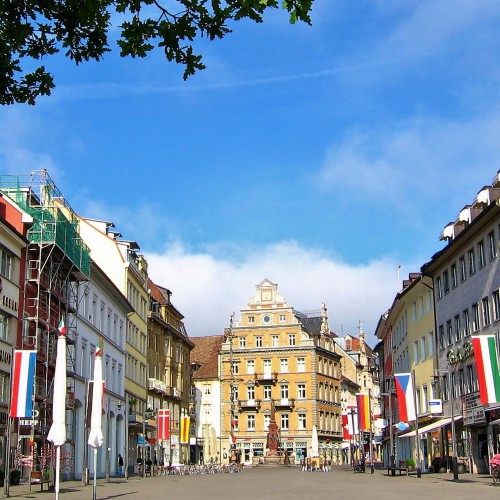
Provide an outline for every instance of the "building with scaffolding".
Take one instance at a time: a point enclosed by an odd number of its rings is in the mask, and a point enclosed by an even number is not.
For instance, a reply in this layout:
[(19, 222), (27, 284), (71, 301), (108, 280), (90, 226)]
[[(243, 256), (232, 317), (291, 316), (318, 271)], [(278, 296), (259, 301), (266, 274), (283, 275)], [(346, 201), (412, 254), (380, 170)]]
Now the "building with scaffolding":
[(17, 454), (22, 457), (31, 457), (33, 467), (50, 468), (52, 457), (52, 446), (45, 440), (52, 422), (53, 382), (56, 358), (56, 345), (59, 322), (64, 319), (67, 332), (67, 359), (68, 387), (66, 403), (69, 441), (62, 447), (62, 466), (61, 477), (70, 477), (74, 474), (73, 417), (74, 399), (75, 347), (77, 336), (79, 283), (88, 281), (90, 270), (90, 250), (79, 235), (78, 227), (79, 223), (72, 209), (44, 169), (25, 176), (17, 175), (0, 175), (0, 192), (22, 212), (24, 221), (29, 221), (26, 233), (25, 263), (21, 271), (21, 297), (19, 305), (20, 319), (16, 344), (18, 348), (37, 351), (34, 395), (35, 401), (33, 418), (14, 423), (18, 433)]

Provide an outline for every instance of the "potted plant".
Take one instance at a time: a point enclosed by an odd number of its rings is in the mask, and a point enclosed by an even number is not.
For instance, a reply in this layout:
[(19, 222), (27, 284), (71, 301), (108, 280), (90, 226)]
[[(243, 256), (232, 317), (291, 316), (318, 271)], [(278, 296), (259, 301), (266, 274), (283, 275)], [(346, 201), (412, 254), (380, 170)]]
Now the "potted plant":
[(10, 471), (9, 476), (9, 482), (11, 486), (19, 485), (20, 483), (21, 474), (22, 474), (20, 470), (16, 469), (14, 469)]
[(416, 463), (415, 459), (411, 458), (406, 459), (406, 464), (409, 472), (410, 472), (414, 471), (416, 464)]

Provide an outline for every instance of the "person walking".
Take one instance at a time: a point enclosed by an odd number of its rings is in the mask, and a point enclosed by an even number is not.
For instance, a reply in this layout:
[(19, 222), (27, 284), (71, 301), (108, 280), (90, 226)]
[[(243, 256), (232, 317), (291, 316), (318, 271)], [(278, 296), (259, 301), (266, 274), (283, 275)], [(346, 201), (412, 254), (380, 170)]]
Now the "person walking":
[(119, 455), (118, 453), (118, 459), (119, 475), (122, 476), (124, 475), (124, 463), (123, 458), (120, 453)]

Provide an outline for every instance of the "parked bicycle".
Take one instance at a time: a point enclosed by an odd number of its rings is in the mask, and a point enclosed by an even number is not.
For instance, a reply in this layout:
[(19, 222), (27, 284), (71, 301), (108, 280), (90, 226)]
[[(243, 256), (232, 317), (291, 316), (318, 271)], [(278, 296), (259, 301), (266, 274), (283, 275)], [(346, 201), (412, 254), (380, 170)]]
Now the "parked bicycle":
[(490, 460), (491, 473), (493, 481), (493, 484), (496, 485), (500, 483), (500, 454), (495, 454)]

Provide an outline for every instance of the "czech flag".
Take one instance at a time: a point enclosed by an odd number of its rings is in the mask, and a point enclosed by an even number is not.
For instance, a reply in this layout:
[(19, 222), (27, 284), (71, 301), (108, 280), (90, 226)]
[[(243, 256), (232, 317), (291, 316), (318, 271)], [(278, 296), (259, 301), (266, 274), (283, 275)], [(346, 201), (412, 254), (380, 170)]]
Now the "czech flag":
[(496, 339), (494, 335), (484, 335), (480, 336), (472, 336), (472, 342), (473, 346), (480, 392), (480, 402), (484, 405), (486, 404), (500, 402), (500, 378), (499, 363), (497, 351)]
[(394, 374), (395, 380), (396, 391), (399, 413), (399, 421), (406, 422), (416, 420), (416, 413), (414, 399), (412, 375), (411, 373)]
[(36, 361), (36, 356), (37, 352), (33, 350), (14, 350), (14, 357), (12, 375), (12, 391), (11, 398), (10, 417), (15, 418), (33, 418), (33, 403), (34, 381)]
[(357, 404), (358, 426), (358, 430), (370, 430), (371, 426), (370, 425), (370, 403), (368, 394), (363, 394), (360, 393), (356, 394)]

